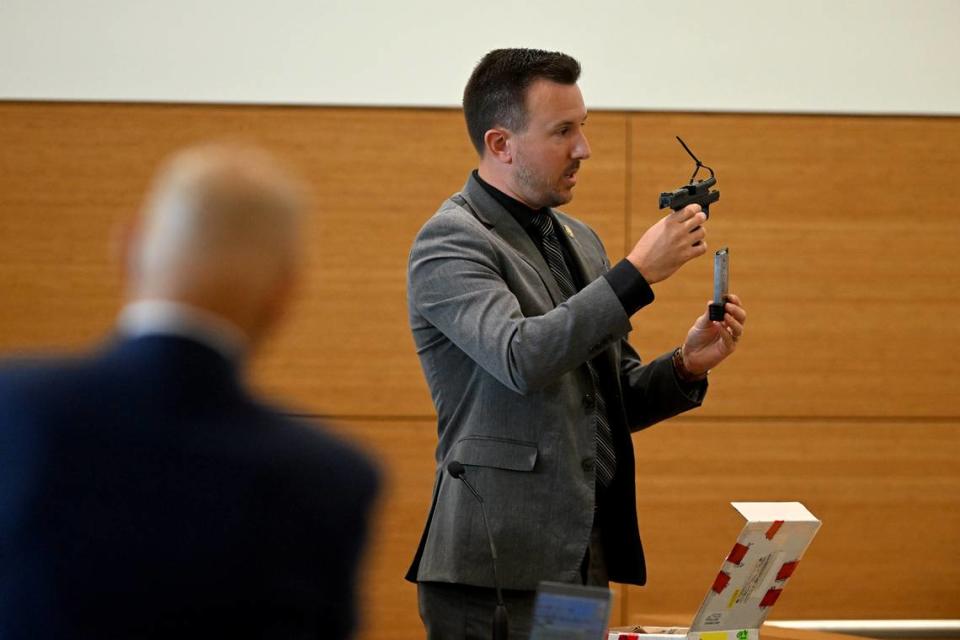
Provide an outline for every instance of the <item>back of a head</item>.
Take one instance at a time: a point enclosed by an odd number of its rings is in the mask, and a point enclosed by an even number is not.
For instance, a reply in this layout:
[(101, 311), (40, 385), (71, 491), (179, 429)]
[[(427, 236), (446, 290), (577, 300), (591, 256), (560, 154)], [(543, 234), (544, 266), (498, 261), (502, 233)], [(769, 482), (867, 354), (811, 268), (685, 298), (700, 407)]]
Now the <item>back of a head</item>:
[(580, 66), (577, 60), (565, 53), (521, 48), (493, 50), (484, 56), (474, 69), (463, 93), (463, 109), (471, 142), (482, 157), (484, 150), (484, 133), (494, 126), (502, 126), (516, 132), (524, 131), (526, 125), (525, 95), (529, 86), (539, 78), (562, 84), (575, 84), (579, 78)]
[(174, 155), (160, 172), (144, 207), (142, 226), (130, 256), (130, 296), (135, 299), (162, 299), (189, 304), (222, 316), (251, 335), (259, 332), (265, 319), (272, 314), (277, 295), (293, 276), (299, 259), (300, 229), (304, 212), (304, 189), (265, 152), (253, 148), (228, 145), (212, 145), (189, 148)]

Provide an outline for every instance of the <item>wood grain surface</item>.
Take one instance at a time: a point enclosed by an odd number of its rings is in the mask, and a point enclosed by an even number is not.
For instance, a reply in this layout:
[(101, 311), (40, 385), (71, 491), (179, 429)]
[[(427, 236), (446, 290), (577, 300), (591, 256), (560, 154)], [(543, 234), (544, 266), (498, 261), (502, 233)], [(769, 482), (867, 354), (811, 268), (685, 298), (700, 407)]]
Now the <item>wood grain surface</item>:
[[(730, 246), (731, 291), (741, 294), (750, 315), (748, 334), (737, 357), (722, 368), (704, 414), (712, 416), (957, 416), (955, 377), (960, 350), (960, 294), (960, 218), (946, 188), (960, 172), (960, 119), (734, 115), (642, 115), (631, 115), (632, 228), (635, 236), (658, 216), (654, 205), (659, 191), (678, 187), (689, 175), (694, 165), (671, 135), (679, 133), (703, 161), (716, 169), (721, 197), (707, 226), (710, 249)], [(638, 347), (653, 355), (681, 340), (680, 331), (711, 296), (712, 256), (707, 255), (656, 288), (658, 303), (634, 317)]]
[[(599, 112), (591, 114), (587, 130), (592, 149), (569, 211), (596, 227), (615, 262), (661, 214), (653, 204), (659, 191), (679, 187), (689, 176), (692, 164), (672, 137), (679, 133), (717, 174), (722, 195), (707, 226), (710, 247), (731, 246), (731, 289), (743, 297), (751, 318), (737, 357), (715, 370), (704, 408), (635, 436), (639, 511), (652, 579), (645, 589), (617, 587), (616, 623), (634, 622), (647, 612), (692, 615), (740, 526), (732, 500), (801, 500), (825, 522), (774, 617), (960, 617), (960, 576), (952, 550), (960, 536), (960, 411), (955, 407), (960, 339), (960, 234), (952, 180), (960, 171), (960, 119)], [(429, 505), (435, 438), (433, 411), (407, 329), (405, 262), (413, 236), (446, 196), (460, 188), (475, 163), (459, 111), (386, 109), (6, 102), (0, 110), (0, 353), (88, 349), (110, 331), (123, 291), (117, 239), (136, 212), (158, 162), (178, 147), (203, 140), (239, 140), (263, 145), (283, 158), (312, 188), (314, 211), (308, 233), (308, 267), (287, 323), (255, 359), (253, 384), (304, 412), (332, 417), (333, 428), (375, 452), (389, 478), (364, 570), (364, 637), (422, 638), (413, 586), (402, 581)], [(706, 257), (655, 287), (657, 301), (634, 316), (632, 341), (646, 358), (676, 346), (711, 294), (711, 264)]]

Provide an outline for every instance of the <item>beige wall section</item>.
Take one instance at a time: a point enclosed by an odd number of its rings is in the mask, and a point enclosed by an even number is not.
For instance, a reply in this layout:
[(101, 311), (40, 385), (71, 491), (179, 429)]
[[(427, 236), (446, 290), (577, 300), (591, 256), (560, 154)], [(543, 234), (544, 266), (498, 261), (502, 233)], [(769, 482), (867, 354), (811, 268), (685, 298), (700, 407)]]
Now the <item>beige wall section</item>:
[(237, 138), (262, 144), (284, 156), (313, 185), (316, 211), (310, 231), (310, 263), (299, 300), (284, 331), (258, 359), (257, 376), (262, 386), (295, 400), (304, 410), (334, 414), (429, 415), (430, 405), (406, 328), (404, 266), (409, 245), (419, 225), (444, 197), (461, 184), (474, 161), (458, 112), (425, 111), (175, 106), (0, 104), (3, 173), (0, 184), (4, 244), (0, 293), (18, 307), (0, 320), (0, 349), (47, 344), (74, 346), (110, 327), (120, 280), (108, 255), (107, 239), (117, 222), (130, 218), (157, 163), (174, 148), (200, 140)]
[(954, 464), (960, 441), (960, 420), (931, 423), (903, 421), (768, 421), (679, 419), (636, 435), (638, 506), (651, 577), (646, 588), (629, 588), (629, 621), (641, 621), (644, 613), (678, 612), (693, 616), (744, 522), (728, 502), (799, 500), (824, 522), (772, 614), (773, 618), (821, 619), (864, 618), (956, 618), (960, 613), (960, 567), (951, 560), (960, 531), (960, 477)]
[[(432, 409), (406, 324), (405, 279), (407, 252), (418, 229), (448, 195), (461, 187), (476, 160), (459, 112), (450, 110), (385, 110), (246, 107), (0, 104), (0, 136), (3, 172), (0, 178), (0, 228), (4, 242), (0, 273), (0, 296), (14, 305), (0, 319), (0, 351), (42, 345), (75, 346), (109, 328), (121, 282), (108, 250), (114, 228), (136, 210), (155, 165), (174, 148), (203, 139), (238, 138), (258, 142), (283, 155), (311, 183), (317, 211), (310, 232), (311, 263), (299, 299), (284, 330), (258, 360), (257, 378), (264, 387), (296, 401), (304, 410), (335, 415), (431, 415)], [(614, 253), (624, 245), (626, 122), (623, 115), (595, 114), (590, 123), (595, 160), (584, 166), (583, 205), (570, 208), (598, 229)]]
[[(960, 356), (960, 220), (950, 190), (960, 172), (960, 119), (941, 119), (649, 114), (632, 116), (632, 227), (636, 235), (656, 218), (655, 204), (659, 190), (678, 187), (694, 166), (672, 136), (679, 133), (703, 161), (716, 169), (722, 195), (708, 228), (710, 249), (731, 246), (731, 290), (740, 294), (750, 309), (749, 335), (737, 357), (716, 376), (712, 396), (703, 413), (712, 416), (956, 416), (956, 365)], [(649, 355), (678, 342), (677, 332), (711, 295), (712, 258), (707, 256), (656, 288), (659, 301), (634, 319), (643, 323), (641, 349)]]
[[(960, 173), (960, 119), (938, 119), (592, 113), (588, 127), (594, 157), (585, 164), (571, 211), (596, 227), (615, 261), (660, 214), (653, 205), (660, 190), (680, 186), (691, 167), (672, 135), (680, 133), (718, 173), (722, 195), (709, 226), (711, 246), (731, 245), (733, 289), (745, 298), (752, 318), (739, 355), (715, 373), (705, 408), (636, 436), (641, 524), (650, 560), (651, 584), (645, 589), (618, 589), (617, 621), (638, 620), (647, 612), (691, 615), (740, 525), (730, 500), (801, 499), (825, 524), (778, 609), (775, 617), (960, 617), (960, 575), (950, 559), (960, 532), (960, 473), (952, 458), (960, 448), (960, 415), (955, 406), (960, 304), (960, 232), (952, 180)], [(43, 347), (78, 348), (109, 330), (120, 293), (120, 275), (109, 253), (114, 229), (136, 209), (157, 162), (174, 148), (199, 140), (239, 136), (279, 152), (314, 185), (317, 214), (310, 232), (312, 255), (302, 294), (283, 331), (257, 360), (256, 383), (308, 411), (336, 416), (336, 429), (366, 444), (382, 458), (389, 480), (366, 568), (366, 621), (395, 638), (421, 638), (413, 586), (402, 581), (429, 504), (435, 436), (432, 410), (406, 325), (404, 264), (415, 231), (475, 164), (457, 111), (134, 105), (0, 103), (0, 353)], [(634, 317), (634, 343), (647, 358), (675, 346), (710, 294), (710, 263), (704, 258), (656, 287), (657, 302)]]

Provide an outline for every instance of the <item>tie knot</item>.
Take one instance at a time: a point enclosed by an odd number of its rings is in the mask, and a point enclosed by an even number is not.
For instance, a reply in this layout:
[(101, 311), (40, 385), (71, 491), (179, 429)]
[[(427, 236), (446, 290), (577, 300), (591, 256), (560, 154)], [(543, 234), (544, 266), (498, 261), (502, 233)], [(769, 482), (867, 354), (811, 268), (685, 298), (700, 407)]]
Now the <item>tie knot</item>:
[(539, 212), (533, 215), (533, 223), (540, 232), (543, 237), (549, 237), (553, 235), (554, 227), (552, 219), (548, 213), (544, 212)]

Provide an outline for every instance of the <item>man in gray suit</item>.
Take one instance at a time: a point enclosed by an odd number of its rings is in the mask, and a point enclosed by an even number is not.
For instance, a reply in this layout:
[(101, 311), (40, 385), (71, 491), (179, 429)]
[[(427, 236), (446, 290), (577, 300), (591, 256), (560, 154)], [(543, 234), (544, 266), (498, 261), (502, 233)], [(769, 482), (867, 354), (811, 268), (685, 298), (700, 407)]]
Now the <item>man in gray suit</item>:
[(644, 365), (627, 341), (631, 316), (655, 299), (651, 287), (706, 251), (704, 214), (696, 204), (667, 215), (646, 231), (626, 258), (611, 267), (599, 238), (589, 226), (553, 208), (571, 201), (580, 163), (591, 155), (583, 129), (587, 114), (578, 85), (580, 63), (565, 54), (523, 49), (493, 50), (477, 65), (464, 91), (464, 111), (470, 135), (481, 159), (461, 192), (446, 200), (420, 231), (410, 253), (408, 281), (410, 325), (438, 415), (437, 471), (429, 518), (407, 578), (418, 583), (420, 610), (429, 638), (489, 638), (496, 597), (494, 572), (481, 508), (466, 486), (445, 472), (453, 460), (463, 465), (465, 476), (484, 498), (498, 559), (499, 580), (510, 617), (511, 637), (527, 637), (535, 588), (541, 580), (607, 585), (607, 581), (644, 584), (645, 567), (637, 524), (631, 432), (700, 405), (707, 389), (706, 374), (734, 351), (747, 317), (736, 295), (729, 295), (723, 322), (709, 322), (706, 312), (696, 320), (679, 348)]

